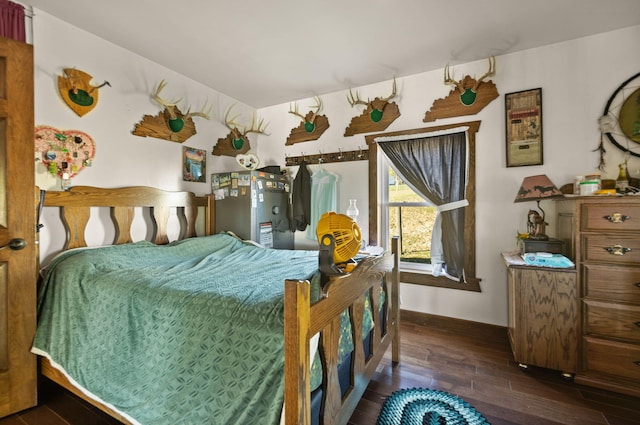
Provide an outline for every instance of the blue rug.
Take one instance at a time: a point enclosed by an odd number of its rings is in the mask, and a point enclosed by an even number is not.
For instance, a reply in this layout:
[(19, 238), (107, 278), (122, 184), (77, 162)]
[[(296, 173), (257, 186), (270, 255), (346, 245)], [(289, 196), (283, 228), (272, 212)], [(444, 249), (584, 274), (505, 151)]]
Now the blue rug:
[(391, 394), (383, 404), (376, 425), (482, 425), (490, 423), (476, 409), (460, 398), (443, 391), (439, 391), (422, 388), (412, 388), (399, 390)]

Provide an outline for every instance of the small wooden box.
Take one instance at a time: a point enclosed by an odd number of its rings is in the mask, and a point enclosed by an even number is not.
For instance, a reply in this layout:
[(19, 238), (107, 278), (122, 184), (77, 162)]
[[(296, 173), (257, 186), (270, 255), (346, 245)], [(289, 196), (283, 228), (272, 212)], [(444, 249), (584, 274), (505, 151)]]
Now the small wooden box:
[(564, 242), (562, 240), (551, 238), (548, 240), (543, 240), (521, 239), (521, 253), (526, 253), (543, 252), (555, 254), (563, 254), (563, 246)]

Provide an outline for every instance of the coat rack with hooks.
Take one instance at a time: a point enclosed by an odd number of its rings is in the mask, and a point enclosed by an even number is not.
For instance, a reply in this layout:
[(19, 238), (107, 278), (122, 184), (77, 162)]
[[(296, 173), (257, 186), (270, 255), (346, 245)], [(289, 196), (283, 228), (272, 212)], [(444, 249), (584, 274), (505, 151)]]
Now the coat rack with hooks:
[(343, 162), (363, 160), (368, 160), (368, 149), (363, 149), (359, 148), (358, 150), (348, 151), (339, 150), (338, 152), (323, 153), (321, 152), (317, 154), (309, 155), (305, 155), (304, 152), (299, 156), (286, 156), (286, 166), (299, 166), (303, 161), (309, 164), (322, 164), (338, 162)]

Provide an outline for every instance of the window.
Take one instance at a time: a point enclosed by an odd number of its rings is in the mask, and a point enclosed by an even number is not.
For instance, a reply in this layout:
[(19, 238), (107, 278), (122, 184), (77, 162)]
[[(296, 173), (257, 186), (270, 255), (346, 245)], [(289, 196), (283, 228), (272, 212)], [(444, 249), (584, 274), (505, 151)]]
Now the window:
[[(365, 136), (369, 147), (369, 194), (370, 206), (369, 239), (373, 245), (380, 239), (379, 245), (387, 247), (389, 238), (396, 234), (403, 235), (401, 259), (401, 281), (409, 283), (476, 291), (480, 291), (479, 280), (475, 275), (475, 135), (479, 129), (480, 121), (470, 122)], [(432, 275), (429, 236), (425, 237), (421, 244), (412, 239), (417, 233), (426, 234), (433, 228), (431, 221), (436, 209), (434, 204), (426, 202), (402, 181), (384, 161), (379, 161), (378, 146), (374, 139), (388, 137), (399, 138), (401, 137), (446, 130), (462, 126), (467, 127), (466, 133), (468, 148), (466, 155), (467, 173), (466, 198), (468, 205), (464, 211), (464, 240), (463, 265), (465, 282), (459, 282), (446, 277)]]
[(379, 155), (379, 175), (388, 175), (389, 185), (380, 185), (380, 234), (381, 240), (390, 240), (392, 235), (400, 235), (402, 267), (410, 267), (421, 270), (431, 271), (431, 249), (430, 242), (437, 212), (436, 206), (426, 201), (418, 194), (404, 181), (395, 172), (384, 155)]

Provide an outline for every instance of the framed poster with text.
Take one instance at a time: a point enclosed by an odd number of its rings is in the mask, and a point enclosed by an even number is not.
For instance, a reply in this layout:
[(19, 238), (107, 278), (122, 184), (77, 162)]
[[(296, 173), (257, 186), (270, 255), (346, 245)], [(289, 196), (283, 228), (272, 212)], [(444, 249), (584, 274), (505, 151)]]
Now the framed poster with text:
[(506, 161), (507, 167), (538, 165), (543, 165), (542, 109), (542, 88), (534, 89), (505, 94), (506, 150)]

